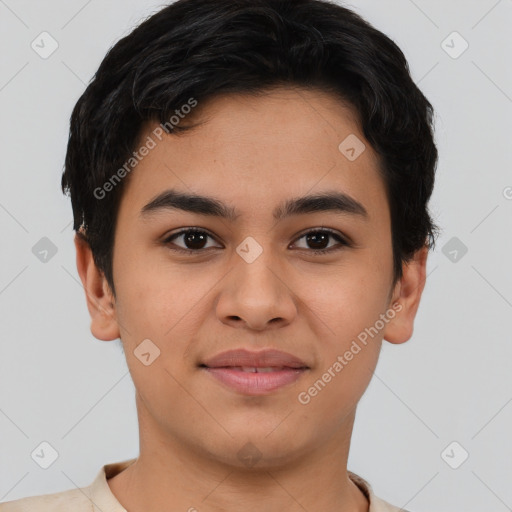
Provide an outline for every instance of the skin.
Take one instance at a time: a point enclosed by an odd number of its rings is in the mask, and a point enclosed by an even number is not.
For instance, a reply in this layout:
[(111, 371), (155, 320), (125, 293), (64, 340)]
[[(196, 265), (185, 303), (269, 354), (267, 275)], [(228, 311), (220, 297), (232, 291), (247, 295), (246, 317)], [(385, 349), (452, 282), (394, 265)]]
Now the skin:
[[(220, 96), (199, 105), (187, 119), (202, 122), (190, 132), (165, 137), (134, 169), (125, 184), (117, 222), (113, 256), (114, 298), (87, 245), (75, 237), (78, 270), (86, 292), (93, 336), (103, 341), (121, 338), (136, 391), (141, 453), (134, 464), (107, 482), (118, 501), (131, 512), (171, 510), (226, 511), (306, 511), (368, 512), (368, 500), (347, 475), (347, 460), (357, 403), (368, 386), (377, 363), (383, 339), (396, 344), (408, 341), (425, 282), (427, 247), (421, 249), (404, 269), (403, 278), (393, 286), (391, 232), (389, 208), (375, 153), (365, 139), (353, 110), (332, 95), (314, 90), (279, 88), (260, 96), (234, 95)], [(255, 351), (270, 346), (298, 356), (311, 367), (298, 381), (264, 396), (247, 396), (228, 389), (197, 366), (201, 361), (222, 351), (242, 347)], [(237, 209), (240, 216), (234, 221), (175, 210), (161, 211), (143, 219), (139, 211), (159, 193), (170, 188), (212, 196)], [(276, 223), (271, 212), (285, 200), (328, 190), (344, 191), (365, 206), (369, 218), (344, 213), (318, 212), (292, 216)], [(305, 406), (296, 397), (317, 381), (358, 336), (397, 301), (403, 309)], [(353, 245), (316, 257), (303, 232), (324, 227), (350, 238)], [(179, 254), (170, 247), (188, 247), (183, 235), (166, 244), (165, 237), (191, 226), (211, 232), (201, 254)], [(366, 144), (366, 150), (353, 162), (338, 151), (339, 143), (352, 133)], [(161, 350), (160, 356), (146, 367), (133, 353), (143, 339), (150, 339)], [(264, 251), (253, 263), (247, 263), (235, 250), (248, 235), (254, 238)], [(239, 459), (238, 451), (250, 441), (262, 456), (252, 468)], [(340, 246), (337, 238), (329, 237), (322, 248)], [(156, 124), (146, 126), (141, 141), (155, 128)]]

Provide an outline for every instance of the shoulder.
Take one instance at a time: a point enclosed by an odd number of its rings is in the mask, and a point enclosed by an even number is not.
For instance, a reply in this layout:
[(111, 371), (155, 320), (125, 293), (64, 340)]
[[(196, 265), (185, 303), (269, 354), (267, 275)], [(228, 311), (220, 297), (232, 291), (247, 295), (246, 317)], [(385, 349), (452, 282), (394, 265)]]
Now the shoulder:
[(409, 512), (402, 508), (397, 507), (387, 502), (375, 495), (372, 487), (369, 482), (360, 476), (348, 470), (349, 477), (359, 488), (363, 493), (369, 501), (369, 512)]
[(401, 508), (395, 506), (389, 503), (374, 495), (372, 498), (370, 511), (383, 512), (409, 512), (408, 510)]
[(79, 489), (73, 489), (51, 494), (27, 497), (12, 501), (0, 503), (0, 512), (67, 512), (71, 510), (74, 512), (90, 512), (94, 510), (90, 499)]
[(92, 483), (85, 487), (71, 489), (49, 494), (31, 496), (8, 502), (0, 503), (0, 512), (122, 512), (126, 512), (111, 491), (106, 480), (114, 476), (126, 468), (137, 459), (133, 458), (118, 462), (106, 464), (100, 469)]

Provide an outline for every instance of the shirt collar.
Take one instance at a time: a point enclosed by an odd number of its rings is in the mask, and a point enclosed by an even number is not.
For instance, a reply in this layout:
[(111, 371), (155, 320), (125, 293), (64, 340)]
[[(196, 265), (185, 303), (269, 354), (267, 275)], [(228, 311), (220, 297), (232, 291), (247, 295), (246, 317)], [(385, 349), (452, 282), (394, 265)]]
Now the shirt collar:
[[(95, 507), (94, 512), (128, 512), (119, 502), (112, 492), (106, 480), (118, 474), (137, 460), (136, 457), (119, 462), (105, 464), (98, 473), (91, 485), (84, 490)], [(376, 496), (370, 484), (360, 476), (348, 470), (348, 477), (354, 482), (367, 498), (369, 502), (369, 512), (393, 512), (401, 510), (392, 506)]]

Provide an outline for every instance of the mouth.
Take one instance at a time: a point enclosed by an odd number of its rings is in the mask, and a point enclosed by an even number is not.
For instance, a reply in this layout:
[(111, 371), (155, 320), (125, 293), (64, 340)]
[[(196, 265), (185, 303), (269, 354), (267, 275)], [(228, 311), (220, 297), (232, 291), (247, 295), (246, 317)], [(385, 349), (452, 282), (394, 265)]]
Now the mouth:
[(309, 366), (298, 358), (290, 354), (275, 350), (267, 350), (259, 352), (252, 352), (244, 349), (240, 349), (222, 353), (197, 366), (202, 370), (213, 377), (219, 382), (230, 389), (245, 395), (265, 395), (296, 382), (303, 374), (310, 370)]
[(297, 370), (308, 369), (305, 367), (301, 368), (283, 367), (241, 367), (243, 366), (237, 367), (228, 366), (222, 367), (214, 367), (212, 368), (205, 365), (201, 365), (201, 367), (212, 369), (229, 369), (235, 371), (243, 372), (248, 373), (267, 373), (280, 371), (287, 370)]

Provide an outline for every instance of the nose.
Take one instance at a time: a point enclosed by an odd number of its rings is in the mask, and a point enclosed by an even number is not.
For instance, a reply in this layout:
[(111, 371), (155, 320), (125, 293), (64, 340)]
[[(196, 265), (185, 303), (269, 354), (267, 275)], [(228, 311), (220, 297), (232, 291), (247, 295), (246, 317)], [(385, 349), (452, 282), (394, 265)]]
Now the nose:
[(265, 249), (252, 263), (247, 261), (236, 253), (233, 256), (233, 266), (231, 270), (223, 281), (216, 304), (216, 313), (219, 320), (234, 327), (245, 328), (257, 331), (283, 327), (291, 323), (297, 314), (297, 301), (286, 275), (283, 270), (270, 255), (270, 250)]

